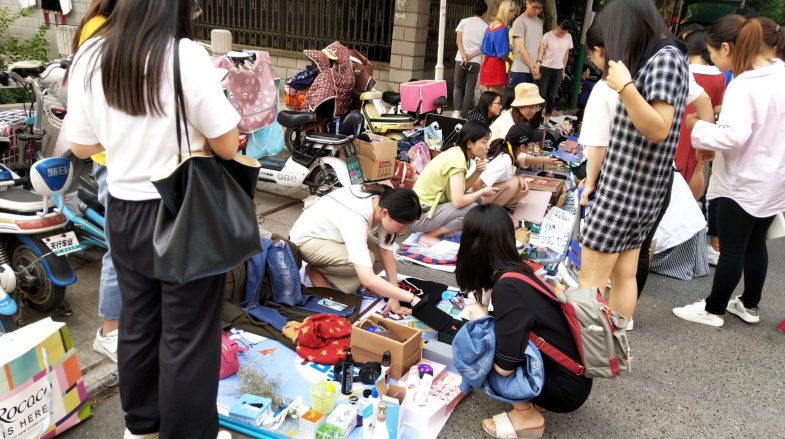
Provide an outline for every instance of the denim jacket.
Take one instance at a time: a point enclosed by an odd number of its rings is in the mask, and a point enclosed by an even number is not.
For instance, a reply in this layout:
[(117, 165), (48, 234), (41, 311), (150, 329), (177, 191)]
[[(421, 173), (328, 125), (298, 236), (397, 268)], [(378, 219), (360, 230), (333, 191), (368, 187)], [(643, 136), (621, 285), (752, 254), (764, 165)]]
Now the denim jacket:
[(524, 352), (525, 362), (515, 370), (512, 375), (505, 377), (493, 370), (493, 363), (495, 352), (495, 343), (494, 320), (491, 315), (467, 322), (457, 333), (452, 344), (453, 348), (454, 364), (458, 372), (462, 377), (461, 389), (463, 393), (468, 394), (472, 388), (482, 388), (491, 398), (507, 403), (529, 401), (540, 394), (544, 381), (544, 369), (540, 353), (533, 343), (528, 342)]

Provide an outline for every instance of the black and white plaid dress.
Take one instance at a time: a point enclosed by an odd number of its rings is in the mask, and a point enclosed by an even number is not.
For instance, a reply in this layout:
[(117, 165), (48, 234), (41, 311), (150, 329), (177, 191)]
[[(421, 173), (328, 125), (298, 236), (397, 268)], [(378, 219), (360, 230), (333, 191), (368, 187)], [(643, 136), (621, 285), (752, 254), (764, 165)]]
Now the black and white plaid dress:
[(672, 45), (666, 45), (659, 50), (639, 69), (634, 78), (635, 86), (647, 102), (661, 100), (673, 106), (675, 111), (669, 134), (664, 142), (656, 145), (644, 137), (634, 126), (621, 99), (617, 106), (612, 128), (610, 140), (602, 166), (596, 192), (596, 199), (588, 212), (582, 232), (581, 242), (584, 246), (603, 253), (619, 253), (640, 247), (653, 225), (667, 191), (688, 91), (689, 73), (686, 57), (679, 49)]

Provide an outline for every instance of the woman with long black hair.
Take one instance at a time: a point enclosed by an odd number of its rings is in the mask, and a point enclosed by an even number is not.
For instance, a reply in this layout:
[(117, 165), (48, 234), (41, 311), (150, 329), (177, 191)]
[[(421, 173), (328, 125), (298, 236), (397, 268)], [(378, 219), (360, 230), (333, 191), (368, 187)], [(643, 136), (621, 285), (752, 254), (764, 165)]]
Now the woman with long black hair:
[(673, 161), (681, 120), (687, 98), (689, 75), (686, 57), (673, 42), (660, 13), (650, 0), (615, 0), (606, 5), (597, 18), (597, 24), (601, 29), (607, 67), (604, 76), (608, 86), (619, 94), (609, 142), (602, 164), (596, 191), (596, 200), (588, 211), (581, 237), (582, 248), (580, 286), (604, 289), (611, 278), (613, 286), (609, 300), (610, 307), (630, 320), (637, 302), (637, 285), (636, 276), (640, 249), (655, 224), (670, 185)]
[[(558, 304), (521, 280), (508, 278), (499, 280), (506, 273), (514, 272), (528, 277), (535, 283), (543, 284), (521, 260), (516, 248), (513, 223), (507, 211), (499, 205), (489, 204), (476, 207), (466, 214), (455, 274), (460, 291), (473, 292), (478, 302), (470, 310), (470, 318), (475, 319), (488, 315), (488, 303), (482, 304), (483, 291), (491, 291), (489, 301), (493, 304), (494, 331), (496, 340), (492, 372), (507, 377), (525, 362), (523, 352), (528, 343), (530, 330), (534, 332), (573, 360), (580, 361), (580, 355), (565, 318)], [(565, 413), (577, 410), (588, 399), (592, 386), (592, 380), (575, 374), (547, 356), (542, 356), (545, 378), (541, 393), (531, 401), (512, 402), (512, 410), (482, 421), (484, 431), (495, 437), (539, 438), (544, 432), (544, 416), (532, 404), (551, 412)], [(501, 394), (504, 389), (493, 389)]]
[(83, 159), (105, 150), (109, 198), (107, 227), (122, 297), (122, 308), (119, 324), (118, 361), (121, 403), (125, 414), (125, 439), (178, 438), (209, 439), (231, 437), (226, 431), (219, 434), (216, 404), (220, 364), (222, 294), (225, 276), (217, 275), (182, 284), (163, 282), (155, 277), (153, 262), (153, 233), (161, 197), (151, 182), (151, 175), (178, 153), (173, 75), (176, 59), (182, 78), (188, 140), (180, 144), (195, 151), (210, 150), (220, 158), (231, 159), (237, 153), (239, 116), (225, 97), (220, 84), (210, 72), (213, 68), (207, 51), (194, 41), (193, 17), (196, 3), (191, 0), (120, 0), (97, 34), (81, 46), (71, 67), (68, 90), (69, 100), (67, 138), (75, 155)]

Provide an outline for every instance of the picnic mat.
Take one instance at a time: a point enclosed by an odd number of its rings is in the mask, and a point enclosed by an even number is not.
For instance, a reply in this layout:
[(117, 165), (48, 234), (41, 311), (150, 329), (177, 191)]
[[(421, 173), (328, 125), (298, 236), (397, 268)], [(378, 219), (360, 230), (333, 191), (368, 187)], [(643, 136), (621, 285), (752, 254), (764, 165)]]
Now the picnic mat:
[(455, 269), (461, 234), (457, 233), (451, 237), (443, 239), (438, 243), (432, 246), (427, 247), (419, 245), (419, 239), (422, 233), (412, 233), (406, 240), (401, 243), (400, 247), (396, 252), (396, 258), (399, 260), (412, 263), (448, 273), (453, 273)]
[[(255, 367), (263, 370), (269, 378), (275, 378), (280, 381), (279, 393), (287, 404), (298, 396), (302, 397), (306, 405), (311, 406), (310, 389), (311, 385), (324, 380), (335, 381), (332, 366), (310, 362), (301, 358), (292, 350), (275, 340), (234, 329), (231, 338), (238, 339), (249, 348), (239, 356), (240, 367)], [(220, 424), (225, 427), (256, 438), (287, 438), (296, 437), (298, 421), (288, 418), (278, 430), (273, 432), (247, 424), (241, 423), (229, 417), (229, 409), (244, 395), (240, 390), (240, 380), (235, 374), (220, 381), (217, 402)], [(427, 341), (436, 337), (436, 333), (426, 326), (410, 316), (402, 316), (394, 314), (381, 315), (385, 302), (378, 298), (364, 298), (362, 303), (360, 321), (369, 315), (376, 315), (406, 326), (414, 327), (423, 331), (423, 340)], [(400, 438), (409, 439), (425, 437), (436, 437), (449, 418), (449, 414), (427, 431), (418, 431), (408, 426), (404, 425)], [(356, 394), (366, 388), (373, 387), (358, 382), (354, 384)], [(356, 428), (346, 437), (352, 439), (360, 438), (360, 429)], [(339, 393), (336, 405), (348, 401), (348, 397)]]

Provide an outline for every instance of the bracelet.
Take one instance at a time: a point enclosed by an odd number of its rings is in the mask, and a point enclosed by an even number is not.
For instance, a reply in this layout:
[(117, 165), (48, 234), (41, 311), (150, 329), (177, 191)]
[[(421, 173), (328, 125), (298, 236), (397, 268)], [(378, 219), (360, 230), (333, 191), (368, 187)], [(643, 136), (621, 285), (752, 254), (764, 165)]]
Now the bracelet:
[(630, 81), (626, 83), (617, 90), (617, 94), (618, 92), (620, 94), (628, 85), (633, 84), (634, 84), (634, 81)]

